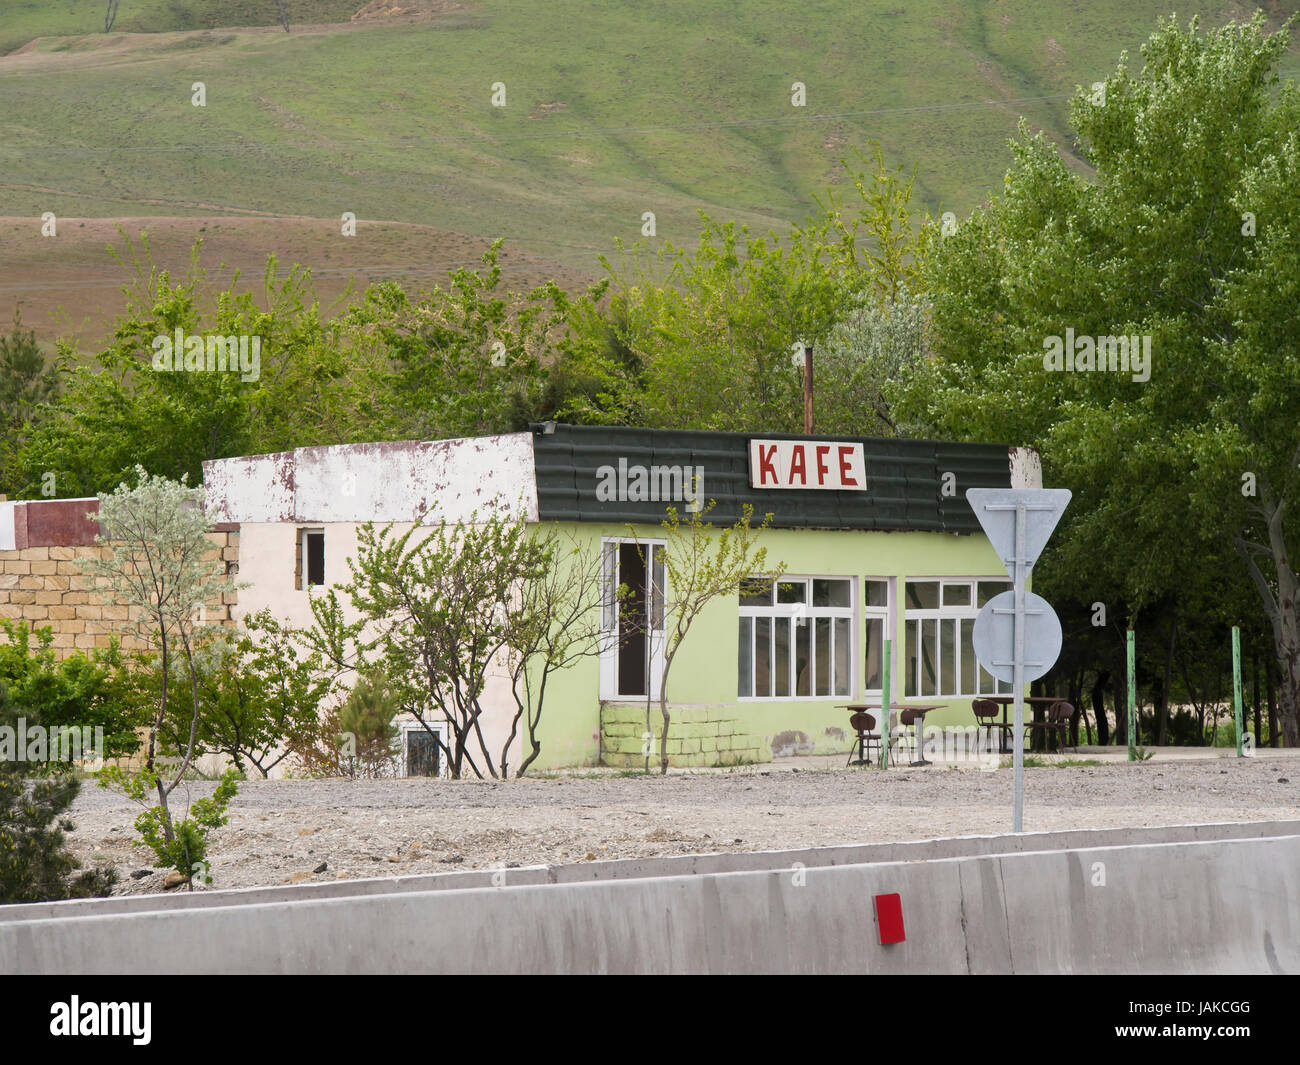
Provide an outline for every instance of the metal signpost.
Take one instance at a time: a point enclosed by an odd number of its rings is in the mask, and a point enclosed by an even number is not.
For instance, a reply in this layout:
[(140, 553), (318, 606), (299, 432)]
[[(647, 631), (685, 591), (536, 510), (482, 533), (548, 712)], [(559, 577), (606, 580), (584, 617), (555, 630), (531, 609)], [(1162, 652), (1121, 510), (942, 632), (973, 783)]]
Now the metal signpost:
[(1235, 724), (1237, 757), (1244, 757), (1244, 729), (1241, 675), (1240, 630), (1238, 626), (1233, 626), (1231, 632), (1232, 642), (1234, 708), (1234, 718)]
[(1012, 683), (1014, 700), (1013, 753), (1014, 780), (1013, 832), (1023, 831), (1023, 771), (1024, 685), (1048, 672), (1059, 654), (1062, 637), (1060, 623), (1050, 605), (1040, 597), (1026, 591), (1025, 584), (1031, 570), (1072, 496), (1064, 489), (968, 489), (965, 496), (1013, 582), (1013, 590), (994, 597), (983, 607), (973, 626), (972, 641), (978, 662), (994, 677)]
[(889, 723), (889, 708), (892, 702), (891, 693), (891, 661), (892, 651), (890, 639), (884, 638), (883, 643), (882, 688), (881, 711), (879, 729), (881, 740), (881, 749), (878, 764), (881, 769), (888, 769)]

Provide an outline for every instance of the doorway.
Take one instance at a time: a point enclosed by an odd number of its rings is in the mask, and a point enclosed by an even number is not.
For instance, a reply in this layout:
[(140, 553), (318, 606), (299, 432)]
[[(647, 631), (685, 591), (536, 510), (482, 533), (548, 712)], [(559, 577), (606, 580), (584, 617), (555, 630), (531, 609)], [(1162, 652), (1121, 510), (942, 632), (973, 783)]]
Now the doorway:
[[(606, 541), (602, 544), (605, 585), (601, 664), (601, 699), (658, 699), (663, 671), (665, 578), (663, 544), (628, 541)], [(620, 587), (626, 590), (619, 596)]]

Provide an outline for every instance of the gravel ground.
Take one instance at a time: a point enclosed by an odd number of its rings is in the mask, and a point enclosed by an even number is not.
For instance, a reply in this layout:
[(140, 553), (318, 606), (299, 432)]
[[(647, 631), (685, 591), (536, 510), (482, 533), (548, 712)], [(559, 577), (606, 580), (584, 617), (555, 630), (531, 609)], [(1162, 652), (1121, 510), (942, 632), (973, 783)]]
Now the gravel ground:
[[(646, 777), (593, 774), (499, 782), (406, 779), (389, 781), (295, 780), (245, 782), (231, 807), (229, 824), (215, 832), (209, 857), (214, 889), (493, 867), (725, 851), (744, 851), (1010, 832), (1012, 772), (984, 773), (972, 768), (830, 769), (831, 759), (791, 759), (782, 764), (736, 771)], [(1300, 760), (1287, 751), (1249, 759), (1178, 759), (1025, 769), (1025, 827), (1027, 831), (1300, 818)], [(82, 862), (114, 864), (122, 877), (119, 893), (160, 891), (160, 872), (132, 881), (129, 873), (149, 867), (145, 851), (132, 848), (134, 804), (87, 781), (71, 812), (77, 828), (68, 838)], [(212, 785), (191, 785), (190, 799), (210, 793)], [(183, 786), (172, 797), (183, 808), (186, 800)]]

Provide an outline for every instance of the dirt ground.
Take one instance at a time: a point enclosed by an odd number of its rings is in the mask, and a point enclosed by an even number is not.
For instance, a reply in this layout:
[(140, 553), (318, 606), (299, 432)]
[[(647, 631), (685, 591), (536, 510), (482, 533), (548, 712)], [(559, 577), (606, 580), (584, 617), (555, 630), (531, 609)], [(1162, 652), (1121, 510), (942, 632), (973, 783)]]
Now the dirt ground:
[[(96, 350), (127, 303), (121, 286), (134, 278), (130, 249), (117, 227), (120, 223), (143, 259), (142, 231), (148, 234), (153, 263), (176, 278), (186, 276), (195, 239), (204, 240), (200, 263), (216, 285), (229, 286), (236, 268), (241, 272), (240, 288), (260, 293), (268, 252), (276, 251), (282, 280), (296, 263), (309, 267), (323, 311), (333, 311), (349, 285), (357, 295), (371, 282), (394, 279), (413, 292), (445, 283), (447, 274), (456, 267), (477, 268), (490, 241), (452, 231), (401, 223), (364, 221), (354, 238), (341, 239), (337, 220), (268, 215), (256, 217), (188, 217), (58, 218), (58, 241), (41, 238), (39, 221), (0, 216), (0, 332), (10, 329), (16, 306), (20, 305), (24, 327), (36, 330), (38, 341), (50, 345), (59, 337), (73, 338), (87, 350)], [(565, 289), (578, 290), (595, 277), (595, 258), (585, 267), (540, 257), (512, 244), (503, 248), (501, 265), (507, 289), (527, 290), (553, 277)], [(197, 203), (182, 205), (199, 211), (214, 206)], [(110, 251), (110, 244), (129, 267), (123, 268)]]
[[(1013, 773), (950, 767), (835, 769), (835, 759), (786, 759), (772, 765), (721, 772), (673, 773), (665, 778), (586, 773), (501, 782), (406, 779), (383, 781), (307, 780), (248, 781), (230, 807), (229, 824), (215, 832), (209, 858), (214, 889), (508, 866), (709, 852), (746, 851), (1010, 832)], [(1300, 752), (1286, 751), (1249, 758), (1161, 758), (1135, 763), (1116, 761), (1094, 766), (1026, 768), (1024, 826), (1027, 831), (1300, 818)], [(131, 879), (130, 873), (150, 867), (146, 851), (131, 847), (136, 806), (88, 781), (73, 808), (72, 846), (83, 862), (113, 864), (121, 875), (120, 893), (160, 891), (161, 872)], [(210, 793), (211, 784), (195, 783), (190, 799)], [(172, 796), (181, 809), (186, 801), (183, 786)]]

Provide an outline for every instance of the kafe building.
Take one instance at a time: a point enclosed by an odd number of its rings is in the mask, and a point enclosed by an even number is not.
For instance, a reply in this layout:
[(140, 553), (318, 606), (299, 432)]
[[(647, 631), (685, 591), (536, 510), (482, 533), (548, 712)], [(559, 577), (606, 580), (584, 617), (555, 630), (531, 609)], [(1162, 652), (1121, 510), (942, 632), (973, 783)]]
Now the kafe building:
[[(240, 589), (235, 618), (264, 609), (299, 627), (312, 623), (308, 596), (347, 583), (363, 523), (409, 528), (417, 519), (462, 523), (492, 512), (557, 527), (575, 540), (588, 563), (599, 559), (607, 594), (600, 610), (600, 651), (551, 676), (538, 734), (542, 752), (534, 767), (645, 764), (645, 721), (658, 738), (658, 691), (664, 668), (664, 603), (674, 603), (664, 564), (664, 520), (671, 505), (684, 517), (714, 501), (706, 519), (718, 530), (733, 525), (752, 504), (755, 526), (769, 513), (772, 525), (758, 538), (770, 565), (786, 567), (779, 580), (759, 579), (709, 602), (678, 650), (668, 678), (671, 765), (733, 765), (797, 753), (846, 753), (853, 741), (844, 704), (880, 700), (884, 641), (891, 640), (893, 697), (942, 704), (926, 724), (972, 725), (971, 699), (1010, 690), (977, 664), (970, 637), (980, 607), (1011, 584), (964, 496), (969, 487), (1042, 487), (1036, 452), (999, 445), (866, 438), (740, 434), (551, 424), (522, 433), (452, 440), (329, 446), (204, 463), (204, 490), (221, 528), (237, 534)], [(483, 734), (490, 751), (506, 743), (516, 708), (503, 663), (484, 691)], [(402, 721), (403, 766), (429, 766), (426, 737), (416, 721)]]

